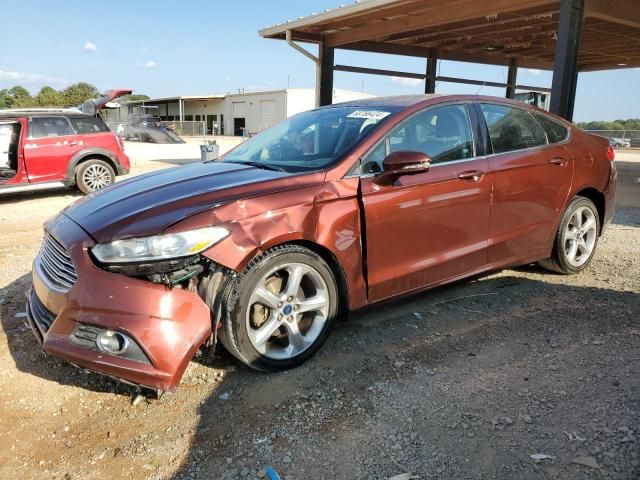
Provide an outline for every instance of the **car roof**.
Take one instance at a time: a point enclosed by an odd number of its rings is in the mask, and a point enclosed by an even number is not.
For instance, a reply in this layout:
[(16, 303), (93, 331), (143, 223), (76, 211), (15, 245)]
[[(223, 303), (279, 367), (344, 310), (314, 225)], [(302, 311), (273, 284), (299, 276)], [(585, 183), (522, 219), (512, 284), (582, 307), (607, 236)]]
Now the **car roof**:
[(87, 118), (92, 116), (73, 109), (53, 109), (49, 110), (45, 109), (8, 109), (4, 110), (0, 110), (0, 119), (5, 118), (11, 118), (42, 117), (60, 116), (80, 118)]
[(329, 105), (319, 108), (344, 107), (371, 108), (397, 108), (401, 110), (416, 107), (425, 107), (434, 104), (448, 102), (476, 102), (497, 103), (505, 105), (511, 105), (519, 108), (541, 113), (553, 119), (562, 123), (566, 126), (571, 126), (570, 122), (552, 113), (518, 100), (494, 96), (466, 94), (419, 94), (417, 95), (410, 95), (379, 97), (366, 98)]

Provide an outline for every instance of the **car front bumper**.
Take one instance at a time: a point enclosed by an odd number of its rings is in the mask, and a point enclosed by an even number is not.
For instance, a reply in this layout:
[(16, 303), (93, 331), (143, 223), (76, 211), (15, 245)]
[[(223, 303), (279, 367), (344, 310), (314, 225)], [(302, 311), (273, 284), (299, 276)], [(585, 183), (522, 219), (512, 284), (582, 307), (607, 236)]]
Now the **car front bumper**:
[[(41, 252), (34, 262), (32, 287), (27, 306), (28, 322), (46, 353), (91, 370), (132, 383), (160, 390), (175, 390), (187, 365), (197, 350), (211, 336), (211, 321), (209, 308), (196, 293), (104, 271), (95, 265), (89, 255), (89, 250), (95, 243), (77, 224), (65, 216), (59, 215), (46, 224), (45, 229), (67, 252), (78, 279), (68, 290), (53, 284), (42, 268)], [(79, 341), (78, 328), (94, 332), (108, 331), (122, 333), (139, 347), (136, 359), (108, 353), (85, 336)]]

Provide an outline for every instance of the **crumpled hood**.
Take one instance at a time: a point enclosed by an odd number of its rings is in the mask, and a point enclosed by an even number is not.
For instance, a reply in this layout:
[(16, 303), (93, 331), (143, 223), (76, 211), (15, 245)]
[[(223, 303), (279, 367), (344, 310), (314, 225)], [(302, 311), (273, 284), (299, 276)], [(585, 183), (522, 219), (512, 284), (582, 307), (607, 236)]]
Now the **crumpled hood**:
[(168, 227), (185, 218), (230, 201), (289, 188), (285, 179), (291, 174), (235, 164), (216, 162), (207, 162), (160, 170), (117, 183), (106, 189), (81, 199), (61, 212), (78, 224), (99, 243), (126, 238), (159, 234)]

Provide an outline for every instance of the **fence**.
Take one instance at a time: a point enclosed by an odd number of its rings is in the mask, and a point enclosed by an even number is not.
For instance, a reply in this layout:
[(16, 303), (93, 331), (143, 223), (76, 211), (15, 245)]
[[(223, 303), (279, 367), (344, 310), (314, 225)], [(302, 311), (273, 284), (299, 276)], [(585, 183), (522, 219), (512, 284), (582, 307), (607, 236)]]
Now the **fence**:
[(605, 137), (609, 139), (621, 139), (632, 142), (632, 146), (640, 146), (640, 130), (587, 130), (588, 132)]
[[(205, 121), (162, 121), (163, 124), (175, 132), (178, 136), (201, 136), (207, 134), (207, 127)], [(119, 125), (127, 126), (127, 121), (119, 122), (111, 122), (107, 122), (108, 127), (114, 132), (116, 132)]]

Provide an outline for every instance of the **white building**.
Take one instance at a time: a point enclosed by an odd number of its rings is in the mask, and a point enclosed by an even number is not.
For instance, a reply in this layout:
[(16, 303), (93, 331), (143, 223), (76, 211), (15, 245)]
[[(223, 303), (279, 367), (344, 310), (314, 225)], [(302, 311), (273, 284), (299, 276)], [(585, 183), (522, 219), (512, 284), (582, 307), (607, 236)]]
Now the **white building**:
[[(204, 127), (207, 132), (225, 135), (242, 135), (243, 129), (249, 134), (256, 133), (288, 117), (307, 110), (313, 109), (315, 104), (315, 89), (282, 89), (280, 90), (220, 95), (187, 96), (168, 97), (122, 103), (121, 108), (105, 112), (106, 120), (111, 123), (126, 122), (129, 115), (148, 113), (159, 116), (165, 122), (181, 122), (185, 124), (195, 121), (200, 128), (199, 134)], [(333, 103), (337, 103), (371, 97), (369, 94), (334, 88)]]

